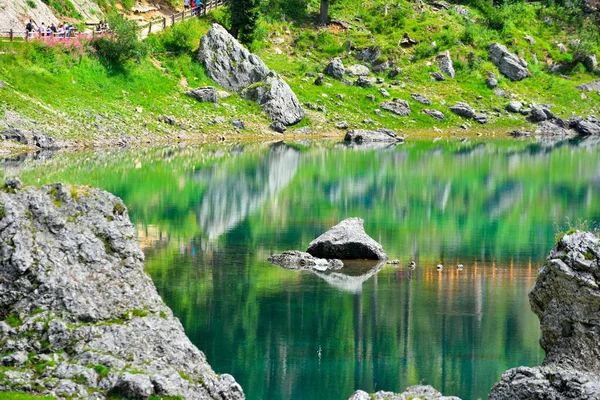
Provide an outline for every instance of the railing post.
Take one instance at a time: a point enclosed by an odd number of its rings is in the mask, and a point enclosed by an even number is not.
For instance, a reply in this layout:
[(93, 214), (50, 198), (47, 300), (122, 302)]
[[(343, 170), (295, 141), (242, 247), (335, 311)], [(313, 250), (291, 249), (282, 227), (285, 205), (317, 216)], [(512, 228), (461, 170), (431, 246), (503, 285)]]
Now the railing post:
[(150, 19), (149, 23), (148, 34), (151, 34), (152, 32), (152, 22)]
[(175, 14), (172, 14), (171, 16), (172, 22), (172, 26), (176, 25), (175, 24)]
[(167, 28), (166, 27), (166, 17), (163, 17), (163, 29)]
[(13, 42), (13, 29), (11, 28), (9, 32), (9, 38), (10, 42)]

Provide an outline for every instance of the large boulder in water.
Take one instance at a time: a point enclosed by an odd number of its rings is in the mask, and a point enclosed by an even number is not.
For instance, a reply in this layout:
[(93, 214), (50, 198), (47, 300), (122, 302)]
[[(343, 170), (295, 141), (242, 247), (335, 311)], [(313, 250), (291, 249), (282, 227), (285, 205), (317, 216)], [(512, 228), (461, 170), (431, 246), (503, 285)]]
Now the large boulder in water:
[(373, 259), (384, 260), (388, 258), (381, 245), (367, 235), (364, 229), (364, 220), (360, 218), (349, 218), (336, 225), (310, 243), (307, 252), (312, 255), (319, 258), (348, 260), (355, 259)]
[(225, 88), (239, 93), (244, 97), (258, 102), (273, 121), (289, 125), (296, 124), (304, 118), (304, 112), (296, 96), (287, 83), (280, 77), (269, 69), (259, 57), (251, 53), (245, 48), (221, 26), (214, 23), (211, 29), (201, 40), (197, 59), (204, 65), (209, 77)]
[(275, 72), (271, 71), (263, 81), (248, 87), (241, 92), (242, 96), (259, 104), (263, 110), (273, 121), (281, 123), (285, 125), (293, 125), (301, 121), (304, 117), (304, 111), (297, 98), (287, 83), (279, 76)]
[(519, 81), (531, 76), (527, 63), (524, 59), (509, 51), (505, 46), (498, 43), (493, 43), (488, 48), (488, 52), (490, 59), (497, 67), (501, 73), (513, 81)]
[(542, 367), (528, 368), (520, 367), (506, 372), (499, 383), (492, 390), (489, 398), (493, 400), (516, 399), (600, 399), (600, 284), (600, 240), (591, 233), (577, 232), (563, 236), (556, 246), (548, 255), (546, 265), (540, 269), (537, 280), (529, 296), (532, 309), (540, 320), (542, 335), (540, 343), (546, 354)]
[(212, 370), (203, 353), (194, 346), (186, 336), (181, 324), (160, 298), (151, 280), (144, 271), (144, 256), (136, 239), (136, 231), (121, 200), (102, 190), (54, 184), (40, 188), (24, 187), (17, 179), (9, 179), (0, 193), (0, 307), (0, 365), (12, 364), (10, 377), (0, 374), (0, 390), (33, 391), (61, 398), (104, 398), (110, 395), (129, 398), (176, 397), (191, 399), (245, 399), (242, 389), (229, 374), (218, 375)]

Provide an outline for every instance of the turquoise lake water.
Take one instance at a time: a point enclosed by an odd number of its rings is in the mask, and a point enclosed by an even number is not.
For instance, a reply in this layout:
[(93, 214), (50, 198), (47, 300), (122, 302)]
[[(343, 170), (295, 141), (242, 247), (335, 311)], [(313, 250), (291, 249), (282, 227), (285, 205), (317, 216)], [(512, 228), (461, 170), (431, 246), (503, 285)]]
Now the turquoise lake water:
[[(234, 374), (249, 399), (347, 399), (355, 389), (400, 391), (411, 384), (431, 384), (444, 393), (468, 399), (485, 398), (504, 370), (517, 366), (540, 364), (545, 355), (538, 345), (539, 325), (526, 297), (558, 231), (572, 225), (592, 226), (600, 220), (600, 154), (586, 143), (567, 142), (552, 146), (513, 141), (469, 142), (450, 141), (416, 142), (397, 147), (351, 147), (334, 143), (280, 143), (117, 150), (106, 152), (26, 156), (3, 160), (4, 175), (19, 175), (26, 183), (39, 184), (58, 181), (102, 187), (122, 197), (136, 226), (147, 259), (146, 268), (163, 298), (181, 320), (190, 338), (205, 354), (216, 372)], [(382, 244), (390, 257), (401, 261), (400, 267), (357, 262), (336, 273), (294, 272), (267, 264), (268, 255), (290, 249), (305, 250), (309, 242), (340, 220), (354, 216), (364, 218), (366, 231)], [(411, 259), (419, 266), (412, 272), (406, 266)]]

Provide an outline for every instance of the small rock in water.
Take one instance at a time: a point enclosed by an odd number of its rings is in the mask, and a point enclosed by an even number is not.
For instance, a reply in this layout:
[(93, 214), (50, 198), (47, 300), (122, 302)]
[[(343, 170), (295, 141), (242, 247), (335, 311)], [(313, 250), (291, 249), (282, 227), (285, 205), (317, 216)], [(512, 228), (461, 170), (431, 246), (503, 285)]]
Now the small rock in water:
[(442, 266), (444, 265), (438, 264), (436, 268), (437, 271), (442, 271), (444, 267)]
[(388, 264), (393, 265), (399, 265), (400, 263), (400, 261), (396, 259), (396, 260), (389, 261)]
[(464, 269), (464, 268), (463, 264), (458, 264), (457, 266), (457, 270), (459, 271), (463, 271)]
[(410, 269), (413, 269), (413, 271), (416, 267), (416, 262), (414, 261), (410, 261), (408, 265), (409, 270)]

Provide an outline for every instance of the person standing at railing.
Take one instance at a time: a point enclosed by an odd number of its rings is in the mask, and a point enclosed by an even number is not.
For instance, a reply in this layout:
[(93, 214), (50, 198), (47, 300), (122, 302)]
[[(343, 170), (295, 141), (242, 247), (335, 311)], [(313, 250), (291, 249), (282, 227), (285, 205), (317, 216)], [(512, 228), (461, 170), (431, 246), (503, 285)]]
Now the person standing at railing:
[(186, 10), (190, 8), (190, 0), (184, 0), (184, 7)]
[(191, 13), (192, 16), (196, 15), (196, 0), (191, 0), (191, 6), (192, 10)]
[(27, 24), (26, 25), (26, 29), (28, 37), (31, 37), (34, 30), (34, 26), (33, 25), (32, 20), (28, 20)]
[(40, 37), (44, 37), (46, 33), (46, 30), (45, 23), (42, 23), (41, 26), (38, 26), (38, 33)]

